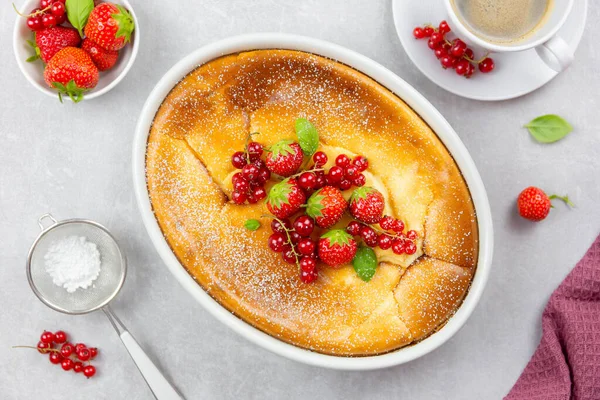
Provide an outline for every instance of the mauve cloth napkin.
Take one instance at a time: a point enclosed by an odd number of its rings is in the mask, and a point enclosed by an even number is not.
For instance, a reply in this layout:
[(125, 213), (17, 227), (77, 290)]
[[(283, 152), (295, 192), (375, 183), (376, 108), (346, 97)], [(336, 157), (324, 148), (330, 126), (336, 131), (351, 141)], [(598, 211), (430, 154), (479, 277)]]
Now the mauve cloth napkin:
[(539, 346), (517, 382), (504, 400), (600, 400), (600, 235), (583, 258), (552, 295), (543, 313), (542, 320), (543, 335)]

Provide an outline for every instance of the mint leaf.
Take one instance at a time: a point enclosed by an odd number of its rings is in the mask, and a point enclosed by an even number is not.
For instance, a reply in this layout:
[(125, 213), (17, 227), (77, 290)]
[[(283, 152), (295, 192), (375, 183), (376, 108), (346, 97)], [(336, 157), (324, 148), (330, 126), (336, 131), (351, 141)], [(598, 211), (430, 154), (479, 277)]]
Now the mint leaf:
[(378, 263), (377, 258), (375, 252), (371, 248), (367, 247), (360, 247), (357, 251), (355, 256), (352, 262), (354, 269), (357, 274), (363, 281), (368, 282), (372, 279), (376, 271)]
[(260, 223), (258, 220), (254, 219), (249, 219), (245, 221), (244, 227), (249, 230), (251, 231), (255, 231), (259, 229), (260, 227)]
[(318, 132), (314, 126), (307, 120), (303, 118), (298, 118), (295, 123), (295, 128), (299, 143), (305, 155), (310, 157), (316, 152), (319, 145), (319, 136)]
[(573, 127), (564, 119), (557, 115), (551, 114), (542, 116), (536, 118), (527, 124), (525, 126), (536, 141), (543, 143), (553, 143), (563, 138), (573, 130)]
[(80, 36), (84, 38), (83, 29), (87, 23), (90, 14), (94, 8), (94, 0), (66, 0), (65, 6), (66, 6), (68, 20), (79, 32)]

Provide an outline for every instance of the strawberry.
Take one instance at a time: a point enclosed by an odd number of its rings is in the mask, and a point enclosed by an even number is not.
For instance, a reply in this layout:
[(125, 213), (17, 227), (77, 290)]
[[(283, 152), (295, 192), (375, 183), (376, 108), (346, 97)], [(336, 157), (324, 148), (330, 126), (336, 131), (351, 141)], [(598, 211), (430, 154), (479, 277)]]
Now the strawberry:
[(54, 55), (64, 48), (67, 47), (78, 47), (81, 42), (80, 36), (76, 29), (57, 26), (56, 27), (48, 28), (35, 32), (35, 44), (28, 41), (31, 46), (34, 47), (36, 54), (26, 60), (31, 63), (39, 58), (45, 63), (48, 63)]
[(109, 69), (113, 67), (116, 63), (118, 56), (118, 51), (112, 51), (106, 50), (87, 38), (83, 40), (82, 49), (88, 53), (92, 59), (99, 71), (104, 71)]
[(382, 218), (385, 205), (385, 200), (382, 194), (376, 189), (364, 186), (354, 190), (350, 199), (350, 214), (356, 219), (367, 224), (377, 224)]
[(117, 51), (124, 47), (131, 39), (131, 35), (135, 28), (134, 20), (129, 12), (121, 6), (111, 3), (101, 3), (94, 8), (90, 14), (85, 30), (85, 35), (96, 44), (105, 49), (111, 51)]
[(351, 236), (343, 230), (331, 230), (322, 235), (318, 244), (318, 254), (320, 259), (326, 264), (332, 267), (339, 267), (352, 261), (357, 251), (357, 243)]
[(323, 228), (329, 228), (338, 222), (342, 217), (348, 205), (341, 192), (339, 189), (332, 186), (326, 186), (312, 194), (307, 203), (307, 213), (310, 217), (314, 218), (317, 225)]
[(59, 51), (49, 62), (44, 72), (44, 79), (49, 86), (58, 89), (59, 98), (62, 103), (62, 94), (67, 95), (76, 103), (83, 99), (83, 93), (88, 89), (94, 88), (98, 84), (99, 73), (97, 68), (88, 54), (81, 49), (73, 47), (68, 47)]
[(273, 145), (269, 150), (269, 152), (266, 157), (266, 166), (271, 172), (284, 177), (288, 177), (296, 173), (302, 164), (304, 155), (302, 150), (299, 144), (290, 140), (281, 140)]
[(575, 206), (571, 202), (568, 196), (563, 196), (553, 195), (549, 196), (542, 190), (536, 187), (528, 187), (521, 192), (518, 198), (517, 202), (519, 214), (524, 218), (533, 221), (541, 221), (547, 217), (552, 206), (551, 201), (553, 199), (559, 199), (563, 201), (571, 207)]
[(266, 200), (266, 204), (268, 209), (272, 214), (281, 219), (287, 218), (299, 210), (306, 200), (306, 196), (304, 192), (300, 187), (296, 179), (285, 179), (285, 180), (274, 185), (270, 190)]

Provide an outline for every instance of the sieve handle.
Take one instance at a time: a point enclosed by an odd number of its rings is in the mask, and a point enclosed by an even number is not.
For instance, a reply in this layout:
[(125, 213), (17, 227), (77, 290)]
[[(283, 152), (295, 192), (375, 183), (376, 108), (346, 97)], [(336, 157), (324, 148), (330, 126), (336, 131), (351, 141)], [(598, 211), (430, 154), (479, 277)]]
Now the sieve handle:
[(133, 337), (127, 330), (123, 324), (108, 306), (102, 309), (119, 335), (128, 352), (148, 385), (154, 396), (158, 400), (183, 400), (183, 398), (171, 385)]
[(44, 220), (48, 219), (52, 221), (52, 224), (47, 227), (49, 227), (54, 225), (57, 224), (57, 220), (49, 213), (47, 213), (38, 218), (38, 224), (41, 230), (43, 231), (48, 228), (44, 226)]

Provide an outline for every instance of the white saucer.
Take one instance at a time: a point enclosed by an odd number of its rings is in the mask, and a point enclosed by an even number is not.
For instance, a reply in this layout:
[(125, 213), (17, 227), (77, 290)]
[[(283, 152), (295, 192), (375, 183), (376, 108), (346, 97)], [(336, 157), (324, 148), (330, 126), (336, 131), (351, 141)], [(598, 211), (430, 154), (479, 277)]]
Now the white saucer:
[[(412, 33), (414, 27), (429, 23), (436, 25), (446, 18), (446, 12), (441, 0), (393, 0), (393, 13), (396, 30), (404, 49), (414, 64), (432, 81), (446, 90), (460, 96), (477, 100), (489, 101), (504, 100), (518, 97), (536, 90), (554, 78), (558, 73), (546, 66), (533, 49), (516, 53), (491, 54), (495, 62), (495, 70), (487, 75), (477, 72), (468, 80), (451, 70), (444, 70), (433, 53), (428, 47), (426, 39), (415, 40)], [(558, 34), (567, 42), (573, 51), (577, 49), (583, 34), (586, 20), (588, 0), (576, 0), (574, 4), (571, 14)], [(476, 51), (476, 57), (483, 56)]]

